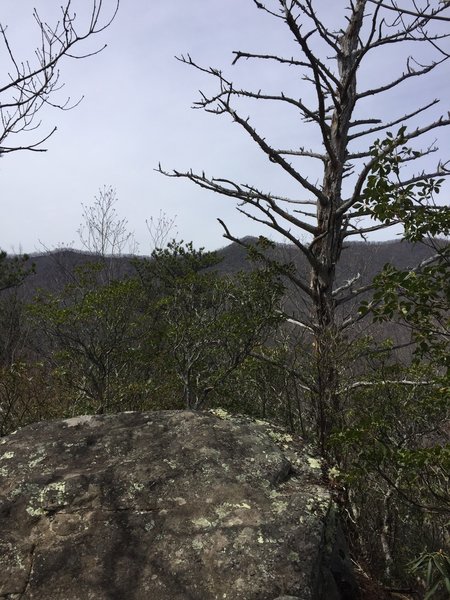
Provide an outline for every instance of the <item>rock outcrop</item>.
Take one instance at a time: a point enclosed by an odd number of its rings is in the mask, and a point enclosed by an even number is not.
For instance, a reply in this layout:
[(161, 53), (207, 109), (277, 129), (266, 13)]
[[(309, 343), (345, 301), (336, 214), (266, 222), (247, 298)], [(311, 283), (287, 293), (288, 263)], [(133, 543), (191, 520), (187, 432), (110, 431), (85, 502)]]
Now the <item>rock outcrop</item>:
[(89, 416), (32, 425), (0, 440), (0, 598), (31, 600), (276, 600), (353, 600), (357, 595), (348, 564), (345, 546), (326, 487), (322, 484), (320, 463), (303, 452), (301, 444), (284, 432), (265, 423), (244, 418), (230, 418), (223, 412), (164, 411), (152, 413), (125, 413), (108, 416)]

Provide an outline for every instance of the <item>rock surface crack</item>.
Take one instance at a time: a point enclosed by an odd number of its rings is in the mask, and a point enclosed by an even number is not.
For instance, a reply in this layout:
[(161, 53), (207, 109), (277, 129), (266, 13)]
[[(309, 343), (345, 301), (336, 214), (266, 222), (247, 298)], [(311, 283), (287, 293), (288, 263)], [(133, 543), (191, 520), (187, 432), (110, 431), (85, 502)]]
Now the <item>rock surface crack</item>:
[(19, 600), (26, 597), (25, 596), (30, 585), (31, 578), (33, 570), (34, 564), (34, 559), (36, 547), (36, 544), (33, 544), (30, 549), (29, 559), (30, 561), (29, 567), (27, 575), (23, 589), (19, 594)]

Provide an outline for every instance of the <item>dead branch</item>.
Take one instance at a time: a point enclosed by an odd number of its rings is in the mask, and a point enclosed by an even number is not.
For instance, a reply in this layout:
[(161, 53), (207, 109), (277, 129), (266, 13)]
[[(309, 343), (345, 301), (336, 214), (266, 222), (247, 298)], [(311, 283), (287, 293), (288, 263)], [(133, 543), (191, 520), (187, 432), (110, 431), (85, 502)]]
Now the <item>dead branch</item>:
[(6, 68), (3, 84), (0, 81), (0, 154), (22, 150), (45, 151), (42, 145), (55, 133), (56, 127), (36, 141), (25, 144), (5, 145), (6, 139), (19, 134), (34, 132), (42, 125), (38, 119), (39, 111), (46, 105), (62, 110), (69, 110), (77, 106), (81, 100), (71, 101), (70, 97), (58, 101), (56, 95), (61, 89), (59, 66), (65, 58), (80, 60), (97, 54), (104, 49), (106, 45), (87, 53), (78, 53), (85, 40), (102, 32), (111, 24), (117, 14), (120, 0), (115, 0), (110, 16), (105, 16), (104, 0), (94, 0), (90, 12), (89, 25), (83, 30), (77, 28), (77, 18), (69, 0), (61, 9), (61, 18), (55, 25), (51, 25), (42, 19), (36, 9), (33, 15), (41, 37), (41, 43), (34, 53), (34, 63), (30, 60), (23, 61), (18, 58), (7, 35), (7, 26), (0, 24), (0, 41), (6, 52), (6, 61), (10, 64)]

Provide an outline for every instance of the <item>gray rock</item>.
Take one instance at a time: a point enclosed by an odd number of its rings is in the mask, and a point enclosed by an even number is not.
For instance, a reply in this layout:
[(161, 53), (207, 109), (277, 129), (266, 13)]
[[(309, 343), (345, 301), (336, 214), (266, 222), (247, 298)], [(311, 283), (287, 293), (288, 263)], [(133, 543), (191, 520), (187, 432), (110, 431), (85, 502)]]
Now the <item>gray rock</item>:
[(28, 600), (266, 600), (281, 599), (310, 600), (352, 600), (357, 597), (346, 560), (347, 551), (331, 506), (329, 491), (322, 485), (320, 464), (306, 454), (300, 443), (284, 432), (265, 423), (243, 418), (231, 418), (220, 409), (215, 414), (186, 411), (169, 411), (86, 417), (34, 424), (0, 440), (0, 598)]

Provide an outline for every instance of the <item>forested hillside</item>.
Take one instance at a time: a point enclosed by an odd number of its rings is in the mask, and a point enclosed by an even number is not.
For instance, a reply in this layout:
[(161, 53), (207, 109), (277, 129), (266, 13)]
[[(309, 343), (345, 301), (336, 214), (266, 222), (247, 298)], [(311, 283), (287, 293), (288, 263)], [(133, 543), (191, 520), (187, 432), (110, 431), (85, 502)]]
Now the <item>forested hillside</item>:
[[(360, 273), (362, 283), (368, 283), (380, 272), (384, 265), (389, 263), (400, 269), (412, 268), (433, 254), (433, 249), (423, 244), (413, 244), (405, 240), (394, 240), (381, 242), (350, 242), (344, 251), (337, 269), (338, 285)], [(74, 268), (90, 261), (95, 262), (98, 257), (85, 251), (64, 248), (30, 255), (28, 265), (34, 264), (34, 271), (24, 282), (22, 289), (23, 294), (28, 297), (37, 289), (55, 290), (70, 282), (72, 272)], [(220, 260), (214, 267), (220, 274), (251, 270), (254, 266), (249, 260), (245, 248), (235, 242), (215, 251)], [(294, 246), (277, 244), (272, 254), (282, 260), (294, 261), (300, 270), (306, 274), (306, 264), (303, 256)], [(110, 259), (119, 275), (132, 275), (135, 270), (132, 256), (111, 256)], [(249, 237), (242, 241), (255, 244), (259, 240)]]

